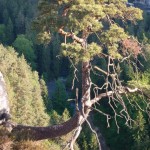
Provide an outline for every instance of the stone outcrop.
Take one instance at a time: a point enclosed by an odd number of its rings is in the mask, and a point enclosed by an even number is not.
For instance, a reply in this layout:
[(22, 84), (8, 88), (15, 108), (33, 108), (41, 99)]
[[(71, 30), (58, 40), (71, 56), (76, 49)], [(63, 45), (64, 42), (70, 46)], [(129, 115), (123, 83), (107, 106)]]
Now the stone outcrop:
[(2, 73), (0, 71), (0, 124), (4, 121), (8, 120), (10, 118), (9, 111), (10, 111), (8, 101), (8, 96), (7, 95), (5, 83)]

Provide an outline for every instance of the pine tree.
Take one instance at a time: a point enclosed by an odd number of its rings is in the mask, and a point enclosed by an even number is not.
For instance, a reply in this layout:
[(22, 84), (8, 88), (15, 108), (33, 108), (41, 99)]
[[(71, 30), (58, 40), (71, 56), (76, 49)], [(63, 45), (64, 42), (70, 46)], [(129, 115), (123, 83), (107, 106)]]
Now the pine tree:
[(23, 12), (23, 7), (21, 6), (20, 10), (17, 15), (15, 19), (15, 27), (17, 31), (18, 34), (24, 34), (25, 32), (25, 16)]
[(6, 7), (3, 12), (3, 22), (6, 26), (7, 24), (7, 23), (9, 19), (9, 13)]
[(35, 69), (36, 67), (35, 60), (36, 58), (33, 45), (32, 41), (28, 40), (25, 35), (18, 35), (14, 42), (13, 43), (14, 48), (16, 49), (19, 54), (20, 55), (24, 55), (25, 58), (30, 65), (31, 63), (32, 68)]
[(53, 109), (55, 110), (60, 114), (62, 114), (65, 109), (65, 108), (69, 107), (67, 101), (67, 95), (66, 90), (64, 86), (64, 85), (61, 80), (57, 80), (56, 83), (56, 88), (54, 93), (53, 94), (52, 99)]
[(7, 23), (6, 26), (5, 31), (6, 35), (6, 39), (8, 40), (6, 40), (8, 45), (12, 44), (12, 43), (14, 39), (14, 29), (13, 24), (11, 18), (9, 18)]
[(23, 56), (19, 58), (18, 59), (18, 55), (13, 48), (9, 47), (7, 49), (1, 45), (0, 46), (0, 69), (1, 71), (4, 75), (6, 82), (9, 100), (10, 100), (10, 104), (12, 117), (12, 120), (19, 123), (35, 125), (44, 125), (48, 124), (48, 116), (45, 112), (44, 102), (43, 101), (42, 97), (42, 93), (37, 72), (32, 72), (31, 69), (27, 63)]
[(6, 41), (5, 27), (5, 25), (4, 24), (0, 24), (0, 33), (1, 37), (0, 35), (0, 41), (1, 43), (5, 43)]
[[(91, 107), (96, 103), (97, 103), (103, 98), (108, 98), (109, 105), (114, 111), (112, 116), (108, 115), (110, 114), (103, 113), (107, 118), (107, 122), (111, 117), (115, 118), (116, 124), (119, 130), (117, 122), (117, 117), (120, 116), (123, 118), (126, 118), (126, 125), (132, 120), (128, 114), (127, 108), (125, 104), (123, 98), (119, 95), (127, 92), (131, 92), (139, 91), (139, 88), (132, 89), (128, 87), (122, 85), (120, 81), (116, 72), (116, 63), (119, 63), (125, 59), (132, 55), (132, 59), (137, 58), (137, 55), (141, 53), (141, 49), (140, 45), (135, 38), (129, 35), (126, 31), (124, 26), (129, 22), (134, 23), (138, 20), (142, 19), (142, 12), (138, 8), (128, 7), (126, 5), (127, 0), (76, 0), (72, 1), (68, 0), (58, 0), (53, 1), (47, 0), (42, 0), (39, 6), (40, 12), (38, 19), (34, 23), (34, 25), (39, 32), (42, 42), (46, 42), (46, 45), (53, 37), (53, 33), (57, 32), (64, 37), (64, 41), (61, 45), (61, 54), (68, 57), (75, 68), (77, 64), (81, 66), (80, 73), (82, 77), (82, 85), (81, 104), (81, 108), (76, 107), (76, 113), (71, 119), (60, 125), (52, 126), (44, 128), (42, 127), (36, 128), (32, 127), (20, 126), (16, 126), (13, 130), (17, 131), (20, 129), (33, 136), (29, 137), (34, 140), (38, 140), (57, 137), (61, 136), (66, 134), (74, 129), (77, 129), (73, 137), (68, 146), (73, 150), (73, 145), (80, 133), (84, 122), (88, 122), (87, 117), (88, 119), (89, 114), (94, 107)], [(91, 80), (90, 73), (94, 67), (97, 72), (99, 71), (105, 75), (105, 83), (101, 88), (95, 85)], [(107, 63), (107, 71), (101, 69), (101, 66), (92, 66), (92, 62), (95, 57), (100, 57), (105, 59)], [(94, 35), (98, 38), (97, 39), (89, 42), (89, 38)], [(76, 106), (78, 99), (78, 90), (76, 90)], [(112, 105), (113, 101), (118, 102), (117, 105)], [(116, 108), (120, 105), (121, 110)], [(95, 90), (93, 95), (91, 94), (93, 90)], [(99, 147), (100, 150), (100, 143), (98, 143)]]

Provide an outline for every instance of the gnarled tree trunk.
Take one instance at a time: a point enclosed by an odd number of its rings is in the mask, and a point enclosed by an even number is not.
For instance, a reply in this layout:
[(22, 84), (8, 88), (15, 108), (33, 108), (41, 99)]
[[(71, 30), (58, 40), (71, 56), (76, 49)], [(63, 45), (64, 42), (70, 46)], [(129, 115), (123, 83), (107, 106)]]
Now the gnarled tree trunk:
[[(73, 117), (69, 120), (61, 124), (57, 125), (50, 126), (46, 127), (37, 127), (21, 125), (15, 125), (12, 130), (12, 134), (15, 135), (17, 135), (15, 136), (20, 138), (17, 140), (33, 140), (35, 141), (47, 139), (58, 137), (65, 135), (73, 130), (78, 127), (80, 118), (81, 116), (80, 112), (77, 112), (74, 117)], [(19, 135), (23, 135), (24, 136), (19, 136)]]

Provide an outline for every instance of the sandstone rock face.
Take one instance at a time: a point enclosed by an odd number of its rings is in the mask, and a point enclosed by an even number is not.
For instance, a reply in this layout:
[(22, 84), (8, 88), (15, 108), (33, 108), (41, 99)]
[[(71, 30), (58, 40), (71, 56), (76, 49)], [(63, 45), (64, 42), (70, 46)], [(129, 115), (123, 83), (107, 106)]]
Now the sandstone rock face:
[(2, 123), (4, 121), (8, 120), (10, 115), (9, 114), (10, 109), (9, 108), (8, 98), (6, 88), (4, 79), (2, 74), (0, 71), (0, 123)]

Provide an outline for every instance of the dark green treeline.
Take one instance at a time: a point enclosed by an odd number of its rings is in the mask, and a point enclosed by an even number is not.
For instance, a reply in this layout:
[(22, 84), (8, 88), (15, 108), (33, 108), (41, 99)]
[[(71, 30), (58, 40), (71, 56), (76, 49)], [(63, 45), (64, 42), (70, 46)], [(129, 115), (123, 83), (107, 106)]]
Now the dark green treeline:
[[(10, 95), (13, 105), (13, 113), (18, 117), (13, 120), (22, 123), (26, 123), (35, 125), (54, 124), (66, 121), (69, 117), (69, 112), (65, 107), (70, 109), (67, 102), (63, 103), (61, 97), (67, 98), (67, 94), (63, 83), (58, 80), (56, 89), (53, 95), (54, 102), (47, 98), (45, 82), (39, 79), (38, 74), (47, 81), (49, 80), (56, 79), (61, 76), (67, 77), (66, 88), (70, 90), (73, 76), (73, 72), (69, 67), (69, 61), (65, 58), (60, 57), (60, 44), (64, 40), (57, 32), (49, 44), (45, 45), (39, 43), (36, 31), (32, 27), (32, 23), (38, 14), (38, 0), (0, 0), (0, 42), (5, 46), (13, 46), (15, 50), (11, 48), (7, 51), (2, 45), (0, 49), (1, 54), (6, 53), (11, 59), (11, 65), (17, 65), (13, 67), (5, 66), (5, 63), (9, 61), (9, 59), (1, 60), (4, 67), (0, 70), (7, 68), (7, 70), (3, 70), (4, 73), (10, 72), (9, 76), (10, 80), (8, 83), (10, 90)], [(117, 129), (114, 120), (110, 120), (110, 128), (107, 129), (106, 118), (94, 112), (94, 122), (100, 129), (106, 140), (107, 145), (109, 146), (111, 150), (145, 150), (150, 149), (150, 128), (148, 120), (148, 116), (143, 113), (143, 112), (131, 107), (127, 102), (128, 109), (131, 115), (137, 122), (137, 124), (133, 124), (133, 128), (130, 129), (124, 125), (126, 123), (122, 120), (118, 119), (120, 127), (120, 133), (117, 135)], [(129, 23), (123, 28), (138, 39), (144, 46), (144, 50), (147, 62), (143, 56), (139, 56), (138, 59), (142, 63), (136, 62), (139, 69), (138, 77), (142, 87), (150, 83), (150, 69), (149, 71), (150, 63), (150, 16), (145, 13), (143, 15), (144, 19), (133, 26)], [(90, 133), (90, 131), (85, 125), (85, 127), (78, 141), (79, 146), (76, 145), (76, 149), (87, 150), (97, 150), (97, 144), (94, 135)], [(137, 75), (134, 66), (123, 63), (118, 66), (118, 71), (122, 80), (125, 80), (125, 84), (131, 83), (132, 84), (136, 84), (135, 79)], [(63, 145), (65, 140), (70, 139), (70, 134), (66, 137), (50, 141), (46, 144), (50, 149), (50, 144), (52, 149), (60, 149), (60, 145)], [(34, 118), (26, 119), (32, 111), (37, 112), (37, 111), (33, 106), (38, 106), (41, 111), (41, 115), (33, 122)], [(145, 106), (142, 102), (144, 98), (135, 94), (129, 97), (134, 104), (133, 100), (141, 104), (141, 106), (144, 110)], [(15, 95), (15, 90), (18, 90), (23, 93), (22, 88), (31, 82), (33, 86), (29, 86), (25, 92), (29, 93), (27, 97), (24, 95)], [(113, 113), (104, 101), (102, 101), (100, 106), (96, 106), (100, 109), (111, 114)], [(106, 70), (106, 61), (103, 59), (95, 59), (94, 63), (97, 65), (102, 64), (102, 69)], [(100, 80), (92, 73), (92, 78), (98, 85), (102, 85), (105, 81)], [(47, 115), (44, 111), (44, 106), (50, 117), (50, 122)], [(25, 115), (20, 109), (20, 108), (27, 110)], [(98, 39), (92, 35), (88, 40), (93, 39)], [(16, 52), (21, 56), (18, 60)], [(32, 74), (31, 70), (38, 70)], [(46, 92), (42, 91), (40, 88), (44, 88)], [(27, 66), (26, 61), (32, 67)], [(42, 101), (43, 99), (45, 103), (45, 107)], [(34, 115), (30, 117), (37, 118)], [(16, 101), (15, 97), (19, 97)], [(17, 73), (14, 72), (19, 69)], [(13, 74), (13, 81), (12, 78), (12, 72)], [(29, 92), (33, 90), (33, 93)], [(22, 114), (22, 117), (18, 116)], [(23, 120), (19, 120), (20, 117)], [(20, 79), (19, 74), (22, 78)], [(37, 81), (40, 80), (40, 83)], [(78, 66), (79, 70), (80, 66)], [(35, 78), (35, 80), (31, 79)], [(33, 94), (34, 98), (32, 98)]]

